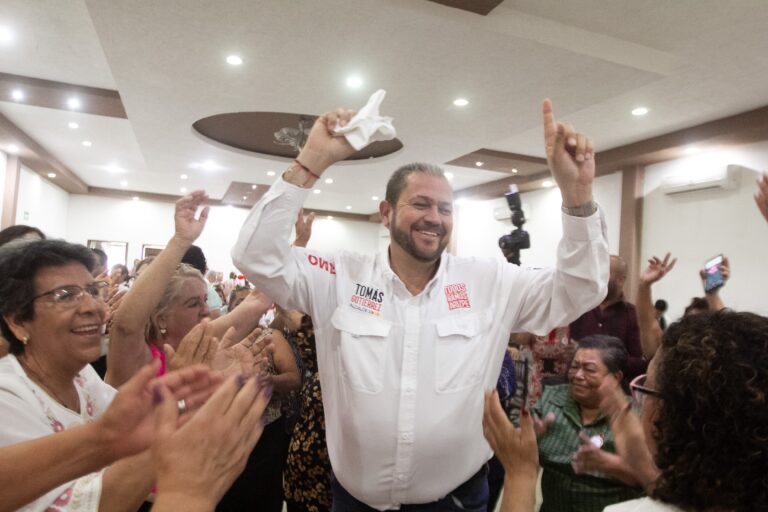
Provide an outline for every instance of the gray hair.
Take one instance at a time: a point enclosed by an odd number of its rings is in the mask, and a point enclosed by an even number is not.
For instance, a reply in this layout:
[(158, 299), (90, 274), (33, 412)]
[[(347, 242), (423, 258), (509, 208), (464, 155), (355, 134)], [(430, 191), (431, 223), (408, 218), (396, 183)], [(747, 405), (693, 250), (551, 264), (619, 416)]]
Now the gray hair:
[(611, 373), (624, 372), (627, 365), (629, 356), (625, 345), (618, 337), (597, 334), (583, 337), (578, 343), (578, 349), (594, 349), (600, 351), (603, 361), (605, 365)]

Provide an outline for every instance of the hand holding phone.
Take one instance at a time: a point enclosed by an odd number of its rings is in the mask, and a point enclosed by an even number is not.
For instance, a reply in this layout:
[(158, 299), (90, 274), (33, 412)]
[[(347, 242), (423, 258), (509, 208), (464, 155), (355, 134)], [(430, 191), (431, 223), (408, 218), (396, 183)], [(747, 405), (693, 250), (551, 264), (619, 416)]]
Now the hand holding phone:
[(705, 263), (705, 268), (703, 273), (704, 287), (705, 293), (710, 293), (718, 289), (724, 285), (726, 277), (722, 270), (724, 259), (722, 254), (712, 258)]

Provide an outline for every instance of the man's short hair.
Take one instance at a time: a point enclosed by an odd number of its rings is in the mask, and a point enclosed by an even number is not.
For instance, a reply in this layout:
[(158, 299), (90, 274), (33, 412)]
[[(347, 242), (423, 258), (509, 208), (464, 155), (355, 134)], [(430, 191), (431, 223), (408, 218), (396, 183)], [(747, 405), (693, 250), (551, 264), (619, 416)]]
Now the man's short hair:
[(665, 300), (661, 299), (657, 299), (659, 300), (656, 300), (654, 305), (655, 309), (660, 311), (662, 312), (666, 312), (668, 308), (668, 304)]
[(193, 244), (186, 252), (182, 258), (181, 263), (185, 263), (190, 265), (199, 271), (203, 275), (205, 275), (207, 268), (207, 260), (201, 248)]
[(94, 254), (97, 259), (95, 261), (96, 265), (102, 267), (106, 268), (108, 260), (107, 254), (103, 250), (96, 248), (91, 248), (92, 253)]
[(431, 164), (419, 162), (414, 162), (403, 166), (397, 169), (392, 175), (387, 183), (385, 199), (390, 205), (395, 205), (406, 185), (407, 178), (414, 173), (422, 173), (445, 178), (443, 170), (438, 166)]

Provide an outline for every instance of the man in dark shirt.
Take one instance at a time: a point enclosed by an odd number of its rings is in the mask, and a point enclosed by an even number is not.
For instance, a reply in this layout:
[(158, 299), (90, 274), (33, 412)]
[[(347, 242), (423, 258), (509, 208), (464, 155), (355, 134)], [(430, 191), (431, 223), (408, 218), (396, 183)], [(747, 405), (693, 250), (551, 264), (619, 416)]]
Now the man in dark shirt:
[(647, 362), (643, 356), (635, 305), (625, 301), (623, 289), (627, 274), (627, 263), (621, 258), (612, 254), (610, 261), (610, 276), (607, 296), (599, 306), (581, 316), (570, 325), (570, 331), (572, 339), (579, 340), (588, 335), (599, 334), (614, 336), (622, 340), (628, 350), (629, 358), (624, 375), (624, 380), (627, 384), (635, 377), (646, 372)]

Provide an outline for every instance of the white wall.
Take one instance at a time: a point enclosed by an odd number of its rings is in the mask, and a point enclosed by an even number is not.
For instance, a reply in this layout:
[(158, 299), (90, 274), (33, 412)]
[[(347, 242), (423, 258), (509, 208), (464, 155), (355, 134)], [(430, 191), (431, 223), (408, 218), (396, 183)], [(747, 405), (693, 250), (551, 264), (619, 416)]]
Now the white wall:
[(0, 215), (1, 215), (4, 203), (5, 191), (5, 180), (6, 174), (7, 156), (4, 152), (0, 152)]
[[(90, 239), (128, 242), (128, 261), (130, 267), (135, 259), (140, 259), (143, 244), (165, 245), (174, 232), (173, 217), (174, 205), (170, 203), (140, 200), (118, 199), (93, 196), (71, 195), (67, 220), (67, 237), (69, 241), (85, 244)], [(229, 207), (212, 207), (205, 230), (196, 243), (204, 250), (210, 269), (228, 273), (234, 270), (229, 253), (247, 213), (246, 209)], [(378, 242), (378, 225), (370, 222), (319, 218), (314, 222), (313, 235), (308, 247), (326, 251), (345, 249), (361, 252), (376, 252)]]
[(15, 223), (28, 225), (36, 227), (43, 231), (50, 238), (65, 238), (67, 234), (67, 214), (69, 202), (69, 193), (45, 180), (37, 174), (22, 166), (20, 173), (19, 188)]
[[(557, 186), (521, 194), (522, 205), (527, 221), (523, 228), (530, 233), (531, 248), (521, 252), (521, 261), (523, 267), (542, 267), (555, 265), (556, 247), (562, 235), (561, 210), (561, 197)], [(503, 197), (497, 199), (459, 203), (456, 207), (454, 234), (456, 238), (456, 253), (461, 256), (471, 256), (503, 258), (498, 245), (498, 237), (510, 232), (514, 227), (509, 219), (502, 221), (494, 220), (494, 210), (501, 208), (508, 212), (506, 201)], [(618, 253), (622, 178), (621, 172), (596, 178), (594, 185), (594, 197), (605, 213), (610, 249), (612, 253)]]
[(676, 268), (654, 287), (654, 298), (665, 298), (670, 304), (669, 319), (677, 319), (692, 297), (704, 295), (697, 275), (706, 260), (720, 252), (729, 257), (733, 276), (720, 293), (726, 304), (734, 309), (768, 314), (768, 301), (766, 295), (768, 288), (768, 227), (760, 215), (751, 196), (756, 192), (755, 174), (748, 172), (741, 176), (739, 187), (735, 190), (690, 192), (682, 195), (666, 196), (660, 188), (663, 179), (668, 176), (707, 175), (723, 172), (728, 164), (736, 164), (758, 170), (768, 170), (768, 142), (740, 146), (726, 151), (715, 151), (650, 166), (646, 170), (644, 191), (643, 230), (641, 257), (645, 259), (653, 255), (661, 256), (669, 250), (679, 259)]

